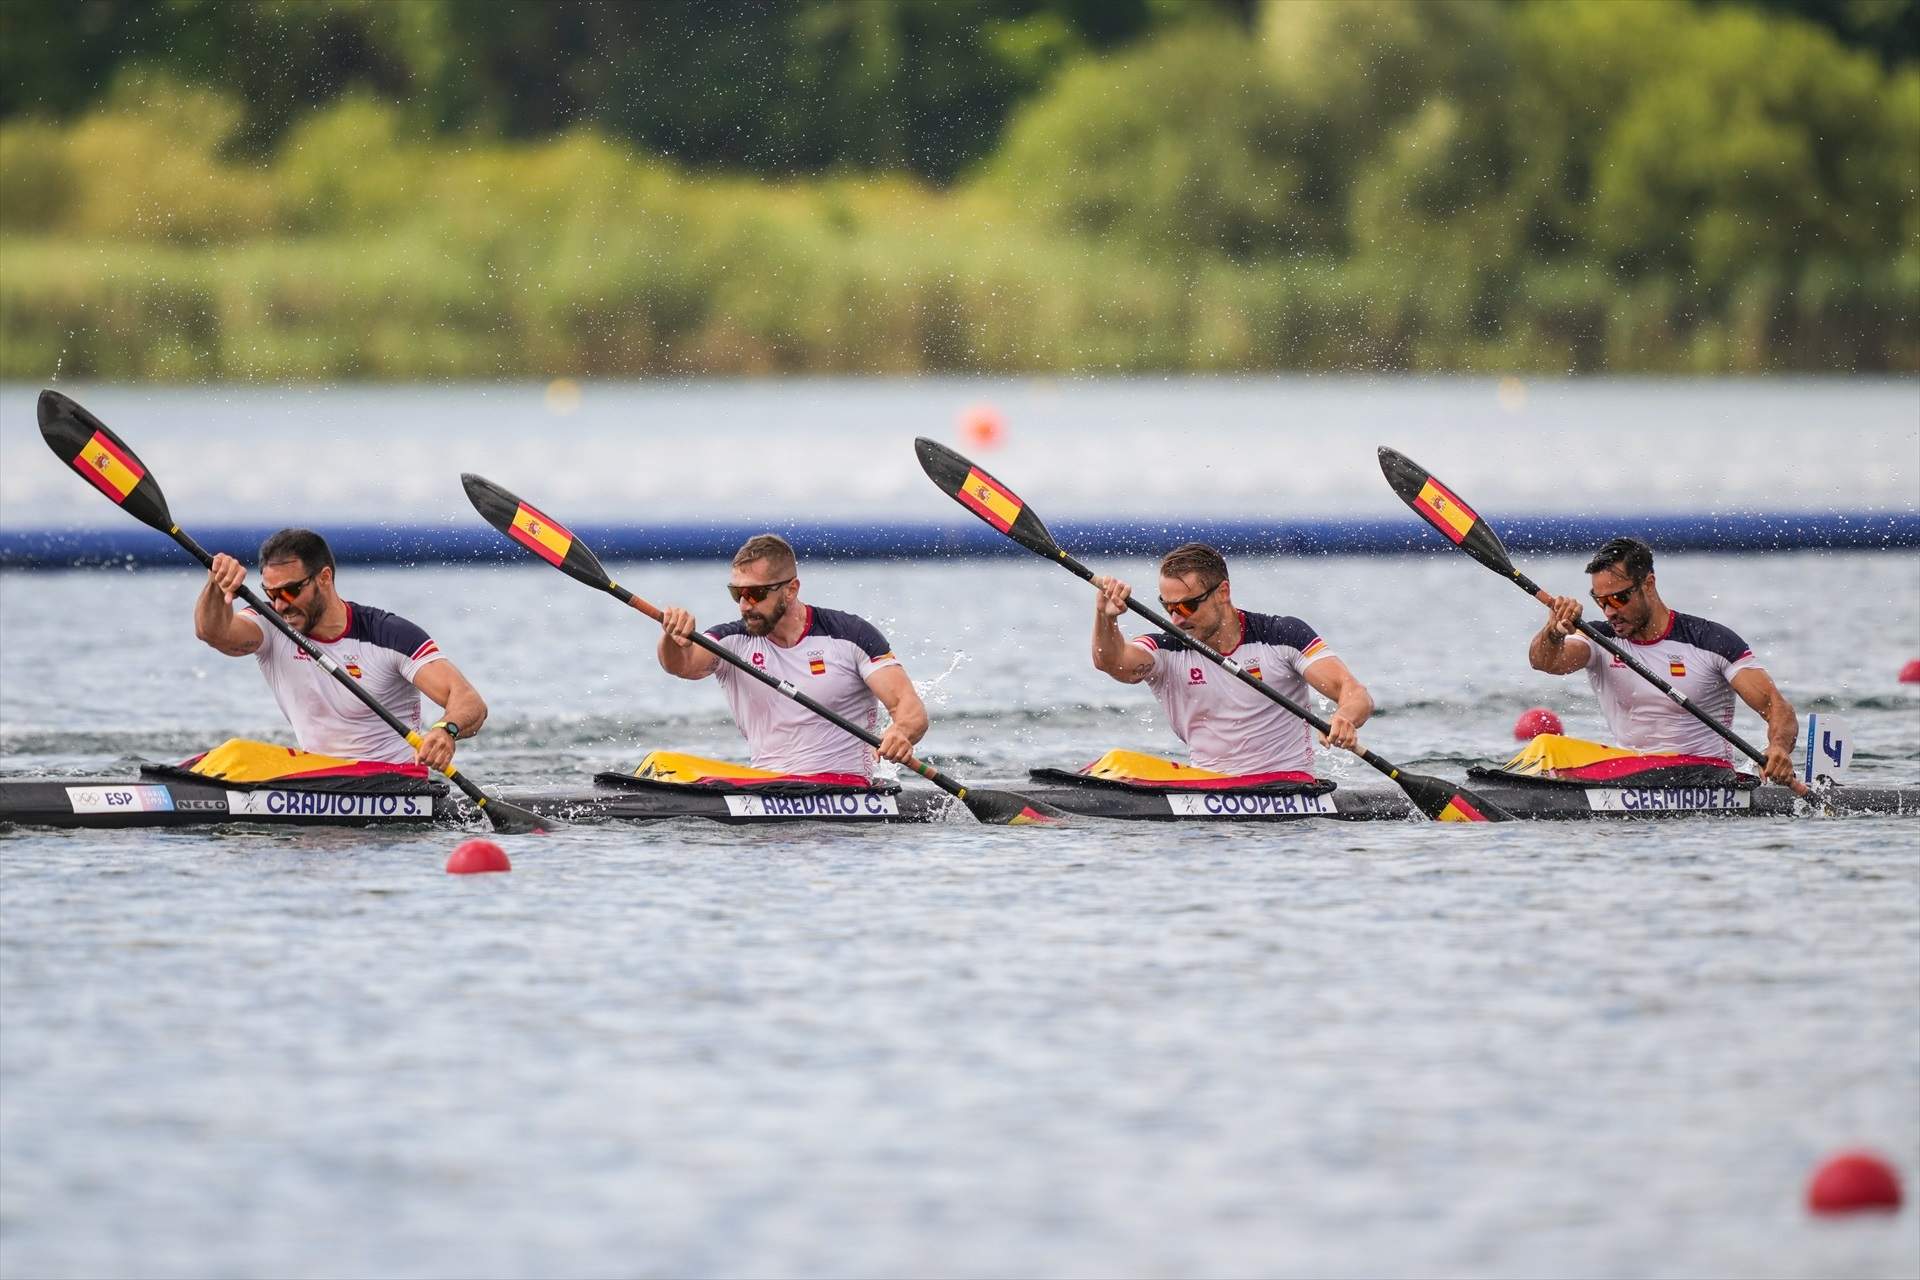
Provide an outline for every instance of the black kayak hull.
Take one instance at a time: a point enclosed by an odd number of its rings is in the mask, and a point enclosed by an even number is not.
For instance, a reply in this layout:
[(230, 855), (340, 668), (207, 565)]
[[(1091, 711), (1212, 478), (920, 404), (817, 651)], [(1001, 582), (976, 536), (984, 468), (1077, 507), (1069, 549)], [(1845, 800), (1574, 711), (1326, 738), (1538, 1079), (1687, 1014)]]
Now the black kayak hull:
[[(272, 826), (381, 827), (473, 822), (478, 815), (460, 796), (343, 795), (263, 788), (241, 791), (203, 780), (119, 780), (80, 778), (0, 779), (0, 824), (100, 829), (187, 827), (248, 823)], [(816, 821), (860, 825), (973, 820), (944, 792), (913, 788), (889, 796), (860, 794), (777, 796), (667, 788), (596, 787), (589, 790), (502, 791), (500, 799), (547, 817), (586, 823), (665, 821), (690, 818), (743, 825)], [(1058, 785), (1021, 787), (1020, 793), (1080, 817), (1124, 821), (1292, 822), (1313, 818), (1356, 821), (1411, 820), (1415, 811), (1398, 790), (1344, 788), (1321, 796), (1209, 792), (1170, 794)], [(1475, 792), (1524, 819), (1558, 821), (1699, 817), (1780, 817), (1796, 813), (1795, 797), (1783, 788), (1659, 787), (1602, 789), (1474, 782)], [(1920, 816), (1920, 787), (1868, 788), (1837, 788), (1829, 809), (1839, 815)]]

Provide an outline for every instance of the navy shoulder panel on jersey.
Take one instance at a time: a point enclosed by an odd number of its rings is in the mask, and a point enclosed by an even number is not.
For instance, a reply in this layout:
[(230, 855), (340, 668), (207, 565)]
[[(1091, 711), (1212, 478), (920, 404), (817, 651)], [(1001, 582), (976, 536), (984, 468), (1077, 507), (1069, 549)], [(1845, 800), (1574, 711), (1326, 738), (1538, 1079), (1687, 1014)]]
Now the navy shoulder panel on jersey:
[(1735, 661), (1751, 652), (1750, 647), (1732, 629), (1713, 621), (1676, 611), (1669, 638), (1715, 654), (1730, 662)]
[(1134, 639), (1149, 640), (1157, 649), (1173, 652), (1185, 651), (1192, 647), (1182, 633), (1164, 631), (1159, 633), (1137, 637)]
[(362, 640), (410, 658), (415, 656), (431, 642), (427, 633), (416, 624), (396, 614), (374, 607), (348, 602), (351, 615), (345, 638)]
[(710, 639), (721, 640), (734, 636), (747, 634), (744, 622), (736, 620), (732, 622), (721, 624), (706, 629), (705, 633)]
[(1594, 630), (1610, 639), (1616, 640), (1619, 638), (1608, 620), (1596, 620), (1592, 625)]
[(813, 606), (809, 635), (832, 639), (843, 639), (856, 645), (873, 661), (891, 653), (891, 647), (877, 628), (859, 616), (847, 612)]
[(1321, 637), (1310, 625), (1297, 617), (1267, 615), (1242, 610), (1245, 640), (1283, 647), (1290, 647), (1303, 652)]

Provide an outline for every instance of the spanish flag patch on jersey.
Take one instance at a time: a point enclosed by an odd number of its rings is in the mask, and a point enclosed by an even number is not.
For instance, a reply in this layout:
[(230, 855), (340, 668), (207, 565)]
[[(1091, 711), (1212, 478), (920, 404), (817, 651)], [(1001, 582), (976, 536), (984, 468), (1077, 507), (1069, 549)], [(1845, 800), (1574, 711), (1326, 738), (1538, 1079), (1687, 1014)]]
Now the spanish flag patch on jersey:
[(1681, 678), (1686, 676), (1686, 668), (1683, 660), (1676, 658), (1669, 661), (1669, 675), (1674, 678)]
[(826, 665), (823, 659), (819, 658), (813, 658), (809, 660), (809, 671), (811, 675), (819, 676), (826, 673)]

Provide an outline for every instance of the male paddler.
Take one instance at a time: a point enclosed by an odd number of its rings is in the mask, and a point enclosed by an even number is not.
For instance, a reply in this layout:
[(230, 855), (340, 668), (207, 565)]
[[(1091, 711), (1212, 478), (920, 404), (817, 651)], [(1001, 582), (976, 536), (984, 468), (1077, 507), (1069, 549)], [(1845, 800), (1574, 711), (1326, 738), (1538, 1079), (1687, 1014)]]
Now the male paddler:
[(475, 734), (488, 716), (484, 701), (423, 629), (399, 615), (341, 598), (335, 587), (335, 559), (323, 537), (309, 530), (289, 528), (269, 536), (259, 550), (262, 593), (279, 617), (329, 655), (404, 725), (419, 729), (421, 693), (446, 711), (423, 735), (418, 752), (279, 630), (247, 607), (235, 612), (232, 598), (247, 576), (246, 566), (230, 555), (217, 554), (193, 611), (197, 637), (230, 657), (253, 654), (302, 750), (348, 759), (424, 765), (437, 771), (452, 762), (456, 741)]
[[(1794, 781), (1792, 755), (1798, 733), (1797, 714), (1743, 640), (1725, 625), (1670, 609), (1658, 594), (1652, 549), (1638, 538), (1618, 537), (1603, 545), (1587, 565), (1592, 597), (1606, 617), (1595, 630), (1630, 644), (1636, 657), (1720, 723), (1731, 727), (1735, 693), (1767, 721), (1768, 739), (1762, 771), (1769, 780), (1785, 785)], [(1620, 747), (1649, 754), (1676, 754), (1728, 761), (1729, 744), (1629, 667), (1575, 632), (1583, 604), (1576, 597), (1555, 597), (1545, 627), (1530, 641), (1529, 660), (1534, 669), (1561, 676), (1585, 669), (1612, 737)]]
[[(738, 606), (739, 620), (709, 628), (706, 634), (760, 670), (777, 677), (880, 738), (879, 757), (904, 763), (928, 728), (927, 712), (908, 675), (877, 627), (853, 614), (806, 604), (800, 600), (801, 583), (793, 547), (774, 534), (751, 537), (733, 557), (728, 592)], [(716, 674), (756, 768), (802, 776), (872, 777), (876, 751), (864, 742), (693, 644), (694, 616), (683, 607), (664, 607), (658, 659), (668, 673), (692, 681)], [(884, 731), (878, 728), (881, 704), (892, 719)]]
[(1309, 686), (1337, 703), (1325, 742), (1350, 750), (1374, 706), (1368, 692), (1311, 626), (1297, 617), (1246, 612), (1235, 606), (1225, 558), (1209, 545), (1188, 542), (1165, 555), (1159, 566), (1160, 605), (1178, 630), (1128, 639), (1117, 624), (1132, 589), (1119, 579), (1098, 575), (1092, 646), (1093, 666), (1125, 684), (1146, 681), (1161, 703), (1173, 732), (1188, 746), (1193, 766), (1229, 775), (1289, 773), (1312, 777), (1311, 727), (1192, 649), (1190, 636), (1231, 657), (1298, 704), (1307, 706)]

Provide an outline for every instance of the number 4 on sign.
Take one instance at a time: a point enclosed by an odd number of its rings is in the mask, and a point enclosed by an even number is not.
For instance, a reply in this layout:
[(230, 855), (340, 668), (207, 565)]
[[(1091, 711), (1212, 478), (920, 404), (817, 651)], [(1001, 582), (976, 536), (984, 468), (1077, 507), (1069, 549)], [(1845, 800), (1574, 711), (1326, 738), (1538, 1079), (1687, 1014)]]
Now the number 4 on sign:
[(1804, 782), (1810, 786), (1819, 781), (1839, 781), (1849, 765), (1853, 754), (1853, 743), (1849, 732), (1835, 720), (1812, 712), (1808, 718), (1801, 775)]

